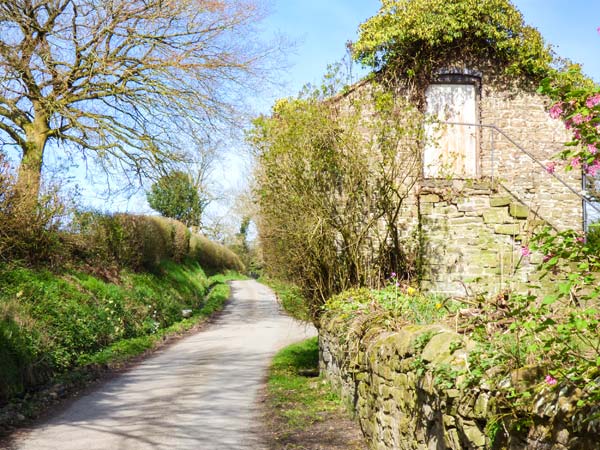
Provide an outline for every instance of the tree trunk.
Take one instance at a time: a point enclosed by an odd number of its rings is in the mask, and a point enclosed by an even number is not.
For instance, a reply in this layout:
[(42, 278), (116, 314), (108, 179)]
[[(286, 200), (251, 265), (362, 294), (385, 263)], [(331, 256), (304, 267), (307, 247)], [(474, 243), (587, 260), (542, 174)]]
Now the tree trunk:
[(26, 128), (26, 137), (27, 141), (23, 149), (23, 154), (18, 173), (18, 178), (16, 186), (17, 193), (22, 199), (25, 202), (37, 200), (41, 185), (41, 176), (44, 150), (50, 130), (47, 119), (43, 116), (36, 114), (36, 118), (31, 125)]

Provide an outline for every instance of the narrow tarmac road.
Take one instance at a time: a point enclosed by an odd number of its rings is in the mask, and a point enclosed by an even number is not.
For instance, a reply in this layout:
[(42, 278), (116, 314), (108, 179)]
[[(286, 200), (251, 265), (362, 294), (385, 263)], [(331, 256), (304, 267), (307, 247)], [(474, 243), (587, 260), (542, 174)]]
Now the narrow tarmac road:
[(262, 449), (263, 445), (258, 430), (258, 414), (257, 397), (271, 358), (277, 350), (288, 344), (315, 335), (314, 329), (299, 324), (281, 313), (272, 290), (254, 281), (237, 281), (232, 283), (232, 299), (221, 316), (205, 330), (187, 338), (157, 354), (130, 371), (108, 382), (92, 393), (77, 400), (64, 411), (44, 424), (18, 438), (10, 448), (17, 450), (143, 450), (184, 449), (205, 450)]

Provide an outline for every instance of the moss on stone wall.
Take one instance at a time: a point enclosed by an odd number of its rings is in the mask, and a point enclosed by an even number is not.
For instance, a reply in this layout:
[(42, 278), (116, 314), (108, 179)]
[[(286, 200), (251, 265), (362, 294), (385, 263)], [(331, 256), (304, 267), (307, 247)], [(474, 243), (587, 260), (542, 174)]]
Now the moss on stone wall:
[[(362, 428), (372, 449), (450, 449), (454, 450), (475, 449), (573, 449), (588, 450), (595, 448), (600, 438), (600, 406), (579, 407), (578, 402), (583, 393), (561, 385), (552, 386), (542, 382), (544, 370), (537, 367), (526, 367), (500, 378), (492, 366), (481, 382), (468, 386), (469, 372), (476, 369), (470, 365), (470, 356), (478, 351), (476, 344), (444, 325), (409, 325), (397, 330), (377, 324), (372, 330), (363, 317), (330, 312), (322, 316), (320, 334), (320, 363), (322, 371), (354, 406)], [(539, 383), (532, 398), (514, 396), (514, 404), (507, 408), (506, 393), (517, 393), (533, 383)], [(347, 340), (348, 330), (354, 329), (358, 321), (364, 333), (352, 335), (356, 340)]]

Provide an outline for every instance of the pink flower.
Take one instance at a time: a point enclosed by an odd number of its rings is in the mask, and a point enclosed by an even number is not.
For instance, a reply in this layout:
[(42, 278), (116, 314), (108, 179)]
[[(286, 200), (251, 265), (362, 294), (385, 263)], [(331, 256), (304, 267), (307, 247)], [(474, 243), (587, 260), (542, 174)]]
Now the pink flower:
[(563, 104), (559, 102), (557, 103), (556, 103), (551, 107), (549, 111), (549, 115), (554, 119), (556, 119), (560, 117), (563, 112), (562, 105)]
[(572, 117), (572, 119), (573, 123), (577, 125), (582, 124), (585, 120), (582, 114), (580, 113), (579, 113)]
[(585, 236), (578, 236), (576, 239), (577, 242), (581, 244), (585, 244), (586, 240)]
[(552, 174), (555, 172), (556, 164), (555, 162), (549, 162), (546, 167), (546, 171), (551, 174)]
[(596, 93), (596, 94), (590, 97), (586, 100), (586, 105), (588, 108), (592, 108), (597, 105), (600, 104), (600, 93)]
[(547, 375), (545, 378), (545, 381), (547, 384), (552, 386), (557, 384), (557, 380), (553, 377), (551, 375)]
[(554, 255), (551, 253), (548, 254), (543, 257), (543, 261), (544, 263), (549, 261)]
[(570, 163), (571, 167), (575, 168), (579, 166), (580, 166), (581, 162), (581, 157), (577, 156), (578, 157), (573, 158)]
[(531, 255), (531, 250), (526, 246), (522, 246), (521, 249), (521, 254), (523, 257), (527, 257)]
[(598, 150), (596, 146), (596, 144), (590, 144), (589, 143), (588, 148), (589, 153), (594, 154), (596, 154)]
[(589, 176), (594, 177), (600, 172), (600, 160), (595, 160), (594, 163), (587, 168), (586, 172)]
[(574, 135), (575, 139), (579, 140), (581, 139), (581, 135), (580, 130), (576, 129), (574, 132)]

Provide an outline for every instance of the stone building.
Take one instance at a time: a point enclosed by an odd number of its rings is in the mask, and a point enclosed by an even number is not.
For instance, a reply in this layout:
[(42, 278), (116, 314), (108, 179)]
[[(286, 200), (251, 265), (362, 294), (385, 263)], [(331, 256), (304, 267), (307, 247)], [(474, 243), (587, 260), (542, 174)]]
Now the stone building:
[[(558, 230), (570, 229), (583, 230), (585, 222), (581, 170), (564, 172), (559, 166), (553, 174), (553, 158), (570, 138), (564, 124), (548, 115), (549, 100), (536, 92), (533, 85), (508, 79), (491, 66), (460, 63), (446, 69), (437, 70), (418, 101), (408, 83), (396, 90), (396, 95), (421, 104), (419, 108), (426, 113), (419, 174), (399, 220), (404, 224), (407, 236), (419, 235), (421, 285), (427, 290), (453, 295), (485, 293), (492, 294), (507, 289), (522, 288), (532, 281), (533, 267), (542, 255), (523, 256), (523, 250), (537, 226), (548, 225)], [(357, 85), (354, 90), (364, 89), (368, 82)]]

